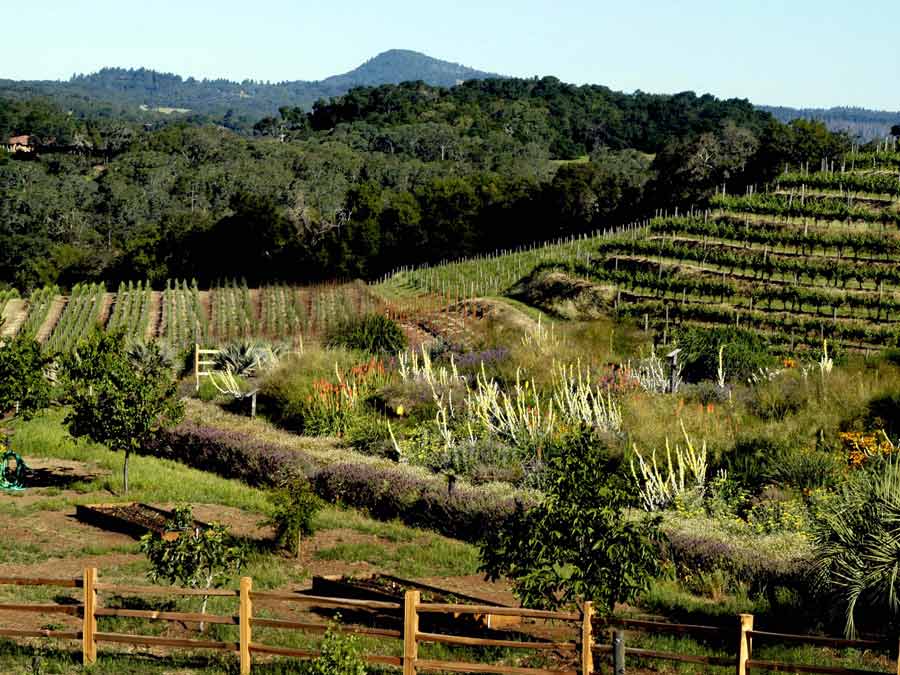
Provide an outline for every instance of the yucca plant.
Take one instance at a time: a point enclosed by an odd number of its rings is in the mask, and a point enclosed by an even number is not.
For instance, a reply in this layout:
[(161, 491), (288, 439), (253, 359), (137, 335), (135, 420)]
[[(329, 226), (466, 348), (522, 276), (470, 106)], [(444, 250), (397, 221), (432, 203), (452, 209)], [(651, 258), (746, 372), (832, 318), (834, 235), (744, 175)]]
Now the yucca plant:
[(888, 623), (895, 624), (900, 616), (900, 463), (894, 460), (884, 460), (872, 464), (870, 469), (860, 473), (846, 484), (838, 497), (824, 506), (817, 516), (813, 535), (816, 578), (820, 588), (838, 598), (845, 614), (845, 632), (849, 638), (856, 636), (858, 619), (863, 618), (871, 625), (884, 629)]

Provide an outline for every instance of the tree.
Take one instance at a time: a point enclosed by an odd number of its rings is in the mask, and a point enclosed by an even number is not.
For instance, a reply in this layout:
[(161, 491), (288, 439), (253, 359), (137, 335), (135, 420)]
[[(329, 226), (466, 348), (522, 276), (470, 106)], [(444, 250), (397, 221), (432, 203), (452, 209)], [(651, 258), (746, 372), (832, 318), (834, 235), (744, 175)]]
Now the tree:
[(64, 421), (73, 437), (86, 437), (95, 442), (106, 444), (113, 450), (124, 450), (123, 481), (125, 493), (129, 488), (129, 461), (131, 453), (143, 447), (159, 429), (179, 423), (183, 415), (183, 404), (177, 395), (177, 384), (172, 372), (167, 368), (156, 343), (146, 347), (146, 362), (138, 367), (129, 356), (124, 335), (98, 331), (60, 360), (66, 383), (66, 399), (72, 408)]
[(890, 135), (897, 138), (900, 138), (900, 124), (899, 124), (891, 126)]
[(50, 385), (45, 373), (52, 359), (42, 354), (41, 346), (35, 341), (22, 338), (16, 338), (0, 344), (0, 418), (10, 413), (27, 418), (39, 410), (49, 405)]
[(547, 487), (543, 501), (527, 511), (519, 510), (480, 544), (481, 568), (493, 581), (503, 575), (511, 580), (514, 593), (525, 606), (554, 608), (588, 600), (595, 602), (599, 613), (607, 614), (613, 610), (615, 603), (628, 601), (647, 586), (657, 566), (658, 550), (653, 542), (659, 537), (659, 519), (646, 517), (642, 520), (631, 519), (624, 514), (631, 498), (623, 479), (616, 474), (616, 463), (590, 432), (582, 429), (553, 447), (546, 469)]
[(313, 534), (312, 520), (322, 506), (322, 502), (313, 492), (309, 482), (305, 477), (296, 477), (271, 493), (270, 498), (273, 508), (272, 516), (265, 524), (275, 527), (276, 541), (281, 547), (295, 550), (297, 558), (299, 557), (302, 537)]
[[(148, 577), (154, 584), (161, 580), (184, 587), (208, 589), (222, 585), (242, 567), (246, 552), (241, 547), (234, 545), (226, 528), (214, 522), (205, 528), (196, 527), (190, 506), (176, 508), (172, 519), (166, 522), (165, 534), (148, 533), (140, 539), (141, 550), (147, 555), (151, 565)], [(200, 612), (205, 614), (209, 596), (204, 595)], [(199, 627), (202, 633), (204, 626), (202, 622)]]

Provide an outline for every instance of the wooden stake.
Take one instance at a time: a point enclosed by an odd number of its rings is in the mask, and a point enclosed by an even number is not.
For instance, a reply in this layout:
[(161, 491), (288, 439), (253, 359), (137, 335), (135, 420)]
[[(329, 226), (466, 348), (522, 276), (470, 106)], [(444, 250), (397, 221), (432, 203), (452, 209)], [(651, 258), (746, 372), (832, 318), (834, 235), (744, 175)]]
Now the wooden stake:
[(614, 675), (625, 675), (626, 671), (625, 658), (625, 631), (616, 628), (613, 632), (613, 671)]
[(417, 646), (418, 622), (417, 606), (420, 601), (420, 591), (406, 591), (404, 598), (404, 642), (403, 665), (403, 675), (416, 675)]
[(583, 606), (582, 629), (581, 661), (582, 669), (582, 675), (590, 675), (594, 671), (593, 653), (592, 619), (594, 612), (593, 605), (591, 601), (586, 601)]
[(97, 569), (93, 567), (85, 567), (83, 573), (83, 602), (84, 606), (82, 635), (83, 659), (83, 665), (91, 665), (96, 662), (97, 648), (95, 637), (97, 626), (95, 612), (97, 604), (97, 593), (95, 588), (97, 581)]
[(240, 670), (241, 675), (250, 675), (252, 662), (251, 659), (250, 646), (252, 633), (251, 630), (252, 602), (250, 596), (252, 589), (252, 578), (248, 577), (241, 577), (240, 581), (239, 630)]
[(747, 675), (749, 669), (746, 663), (750, 660), (752, 652), (752, 640), (748, 633), (753, 630), (754, 620), (753, 615), (747, 614), (739, 614), (740, 624), (740, 630), (738, 652), (737, 675)]

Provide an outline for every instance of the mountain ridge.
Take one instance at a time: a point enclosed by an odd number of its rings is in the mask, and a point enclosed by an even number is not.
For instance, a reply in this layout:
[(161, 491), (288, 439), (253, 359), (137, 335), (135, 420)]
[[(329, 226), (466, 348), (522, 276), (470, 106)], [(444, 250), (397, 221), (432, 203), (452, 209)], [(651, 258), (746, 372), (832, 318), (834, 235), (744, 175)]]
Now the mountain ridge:
[(256, 118), (274, 114), (282, 106), (310, 108), (315, 101), (341, 95), (357, 86), (374, 86), (411, 81), (423, 81), (431, 85), (449, 87), (466, 80), (495, 78), (503, 76), (431, 57), (423, 53), (404, 49), (391, 49), (374, 56), (350, 71), (318, 80), (292, 80), (273, 83), (253, 80), (202, 79), (143, 68), (105, 67), (94, 73), (73, 75), (69, 80), (48, 81), (44, 80), (23, 81), (0, 80), (0, 95), (23, 97), (38, 95), (53, 99), (63, 105), (81, 109), (85, 100), (108, 103), (128, 109), (175, 109), (210, 115), (221, 115), (229, 111), (235, 115)]

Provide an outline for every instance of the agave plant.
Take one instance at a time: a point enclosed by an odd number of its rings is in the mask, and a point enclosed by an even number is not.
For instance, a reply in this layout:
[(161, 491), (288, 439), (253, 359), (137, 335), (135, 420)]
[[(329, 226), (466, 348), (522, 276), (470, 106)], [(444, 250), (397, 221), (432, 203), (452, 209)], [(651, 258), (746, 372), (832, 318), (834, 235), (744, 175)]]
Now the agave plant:
[(215, 361), (217, 369), (230, 372), (234, 375), (243, 376), (250, 376), (269, 369), (277, 364), (284, 350), (281, 345), (271, 345), (263, 342), (243, 341), (226, 345), (216, 356)]

